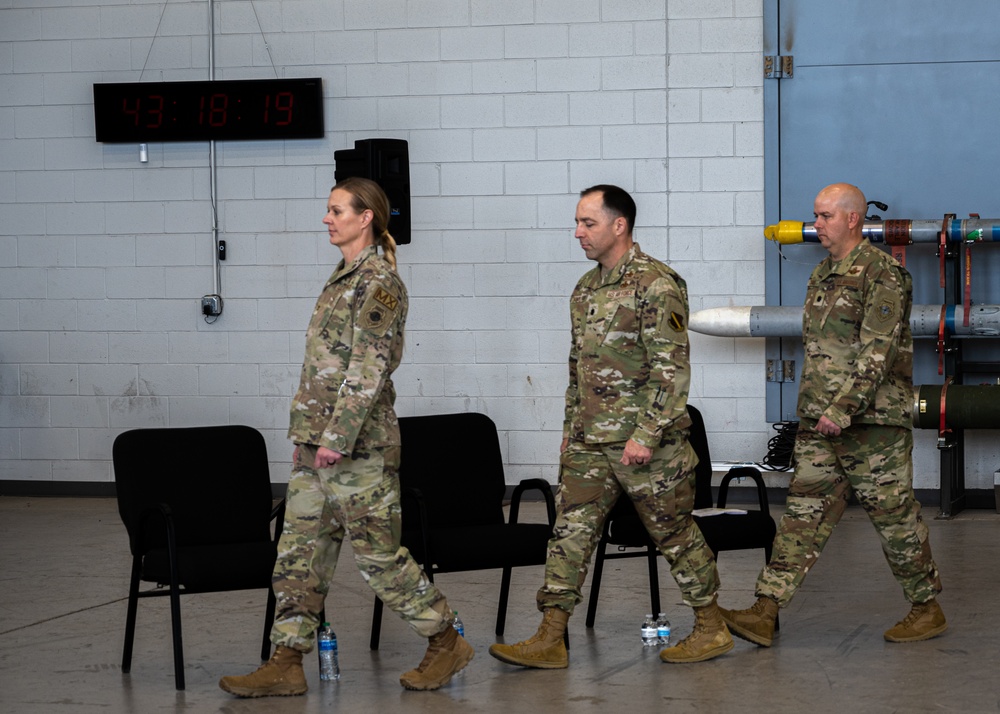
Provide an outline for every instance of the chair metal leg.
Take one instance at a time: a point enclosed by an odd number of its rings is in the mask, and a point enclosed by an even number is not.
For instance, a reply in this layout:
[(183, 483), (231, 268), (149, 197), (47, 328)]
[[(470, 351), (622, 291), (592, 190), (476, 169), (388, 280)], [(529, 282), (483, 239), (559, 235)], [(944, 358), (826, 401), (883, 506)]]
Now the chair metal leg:
[(129, 589), (129, 598), (127, 607), (126, 624), (121, 667), (123, 673), (130, 673), (136, 620), (137, 615), (138, 593), (140, 573), (140, 564), (138, 559), (134, 557)]
[(605, 557), (605, 544), (602, 539), (598, 544), (595, 555), (592, 575), (591, 580), (591, 589), (585, 624), (587, 628), (593, 628), (596, 616), (597, 604), (602, 576)]
[(505, 619), (510, 587), (512, 572), (512, 567), (508, 566), (503, 569), (498, 606), (496, 626), (495, 632), (497, 636), (502, 636), (505, 629)]
[(650, 593), (652, 614), (655, 616), (660, 612), (660, 597), (658, 577), (658, 570), (657, 559), (660, 552), (651, 544), (647, 546), (647, 556), (650, 586)]
[(177, 585), (172, 585), (169, 597), (170, 603), (174, 659), (175, 679), (175, 688), (178, 690), (185, 690), (185, 682), (183, 666), (183, 652), (180, 601), (179, 591)]
[(370, 643), (370, 650), (379, 650), (380, 635), (384, 605), (381, 599), (376, 596), (374, 605)]
[(271, 649), (270, 632), (273, 624), (276, 607), (276, 600), (273, 589), (269, 587), (266, 607), (262, 641), (261, 652), (261, 661), (269, 660)]
[[(772, 551), (773, 545), (769, 545), (765, 547), (765, 563), (768, 564), (771, 562)], [(775, 617), (775, 632), (780, 631), (780, 611)]]

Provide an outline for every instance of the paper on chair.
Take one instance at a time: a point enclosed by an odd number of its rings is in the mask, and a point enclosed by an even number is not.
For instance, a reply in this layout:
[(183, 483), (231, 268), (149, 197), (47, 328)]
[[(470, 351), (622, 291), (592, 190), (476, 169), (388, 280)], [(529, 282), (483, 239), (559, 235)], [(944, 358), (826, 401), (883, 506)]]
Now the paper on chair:
[(693, 511), (693, 515), (698, 517), (715, 516), (725, 514), (746, 514), (747, 510), (732, 508), (722, 508), (712, 507), (710, 508), (696, 509)]

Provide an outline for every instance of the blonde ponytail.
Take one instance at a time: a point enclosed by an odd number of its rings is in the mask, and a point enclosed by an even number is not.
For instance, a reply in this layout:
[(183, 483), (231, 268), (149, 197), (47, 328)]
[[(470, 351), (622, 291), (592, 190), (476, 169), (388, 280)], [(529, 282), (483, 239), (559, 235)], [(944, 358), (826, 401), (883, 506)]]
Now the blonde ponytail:
[(393, 270), (397, 271), (396, 249), (397, 245), (393, 237), (386, 229), (382, 229), (379, 239), (379, 243), (385, 259), (390, 265)]

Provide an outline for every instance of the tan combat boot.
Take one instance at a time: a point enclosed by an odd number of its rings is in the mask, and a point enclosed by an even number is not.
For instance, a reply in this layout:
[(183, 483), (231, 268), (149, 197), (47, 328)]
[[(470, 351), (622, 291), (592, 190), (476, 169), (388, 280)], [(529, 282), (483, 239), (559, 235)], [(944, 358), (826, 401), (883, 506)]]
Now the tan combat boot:
[(225, 676), (218, 682), (222, 689), (239, 697), (291, 696), (304, 694), (308, 688), (302, 665), (302, 653), (289, 647), (278, 646), (271, 658), (251, 674), (243, 676)]
[(694, 608), (695, 623), (691, 634), (676, 645), (661, 651), (659, 657), (663, 662), (678, 663), (700, 662), (714, 658), (728, 652), (735, 646), (725, 623), (723, 622), (717, 603), (714, 601), (706, 606)]
[(723, 608), (718, 608), (721, 617), (732, 633), (757, 645), (767, 647), (771, 646), (774, 638), (775, 626), (779, 608), (776, 601), (766, 597), (759, 597), (755, 604), (749, 609), (741, 610), (727, 610)]
[(911, 610), (906, 617), (884, 633), (884, 640), (898, 643), (919, 641), (932, 638), (944, 632), (947, 628), (947, 622), (940, 606), (934, 598), (924, 603), (914, 603)]
[(412, 690), (435, 690), (448, 683), (454, 675), (463, 669), (474, 658), (474, 650), (449, 622), (445, 630), (429, 638), (428, 647), (423, 659), (416, 668), (401, 675), (400, 682), (403, 687)]
[(543, 619), (535, 635), (527, 640), (514, 644), (492, 644), (488, 652), (495, 658), (506, 663), (526, 667), (547, 669), (566, 668), (568, 664), (568, 655), (564, 640), (569, 613), (557, 608), (546, 608), (543, 613)]

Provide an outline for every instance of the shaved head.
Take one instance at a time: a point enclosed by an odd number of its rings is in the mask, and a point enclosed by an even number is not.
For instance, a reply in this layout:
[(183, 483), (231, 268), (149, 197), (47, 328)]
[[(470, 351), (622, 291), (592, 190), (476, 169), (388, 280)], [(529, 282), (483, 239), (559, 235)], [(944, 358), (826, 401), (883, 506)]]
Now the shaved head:
[(825, 195), (838, 206), (848, 211), (857, 213), (863, 220), (867, 210), (867, 201), (862, 191), (856, 186), (846, 183), (836, 183), (828, 186), (820, 192), (821, 196)]

